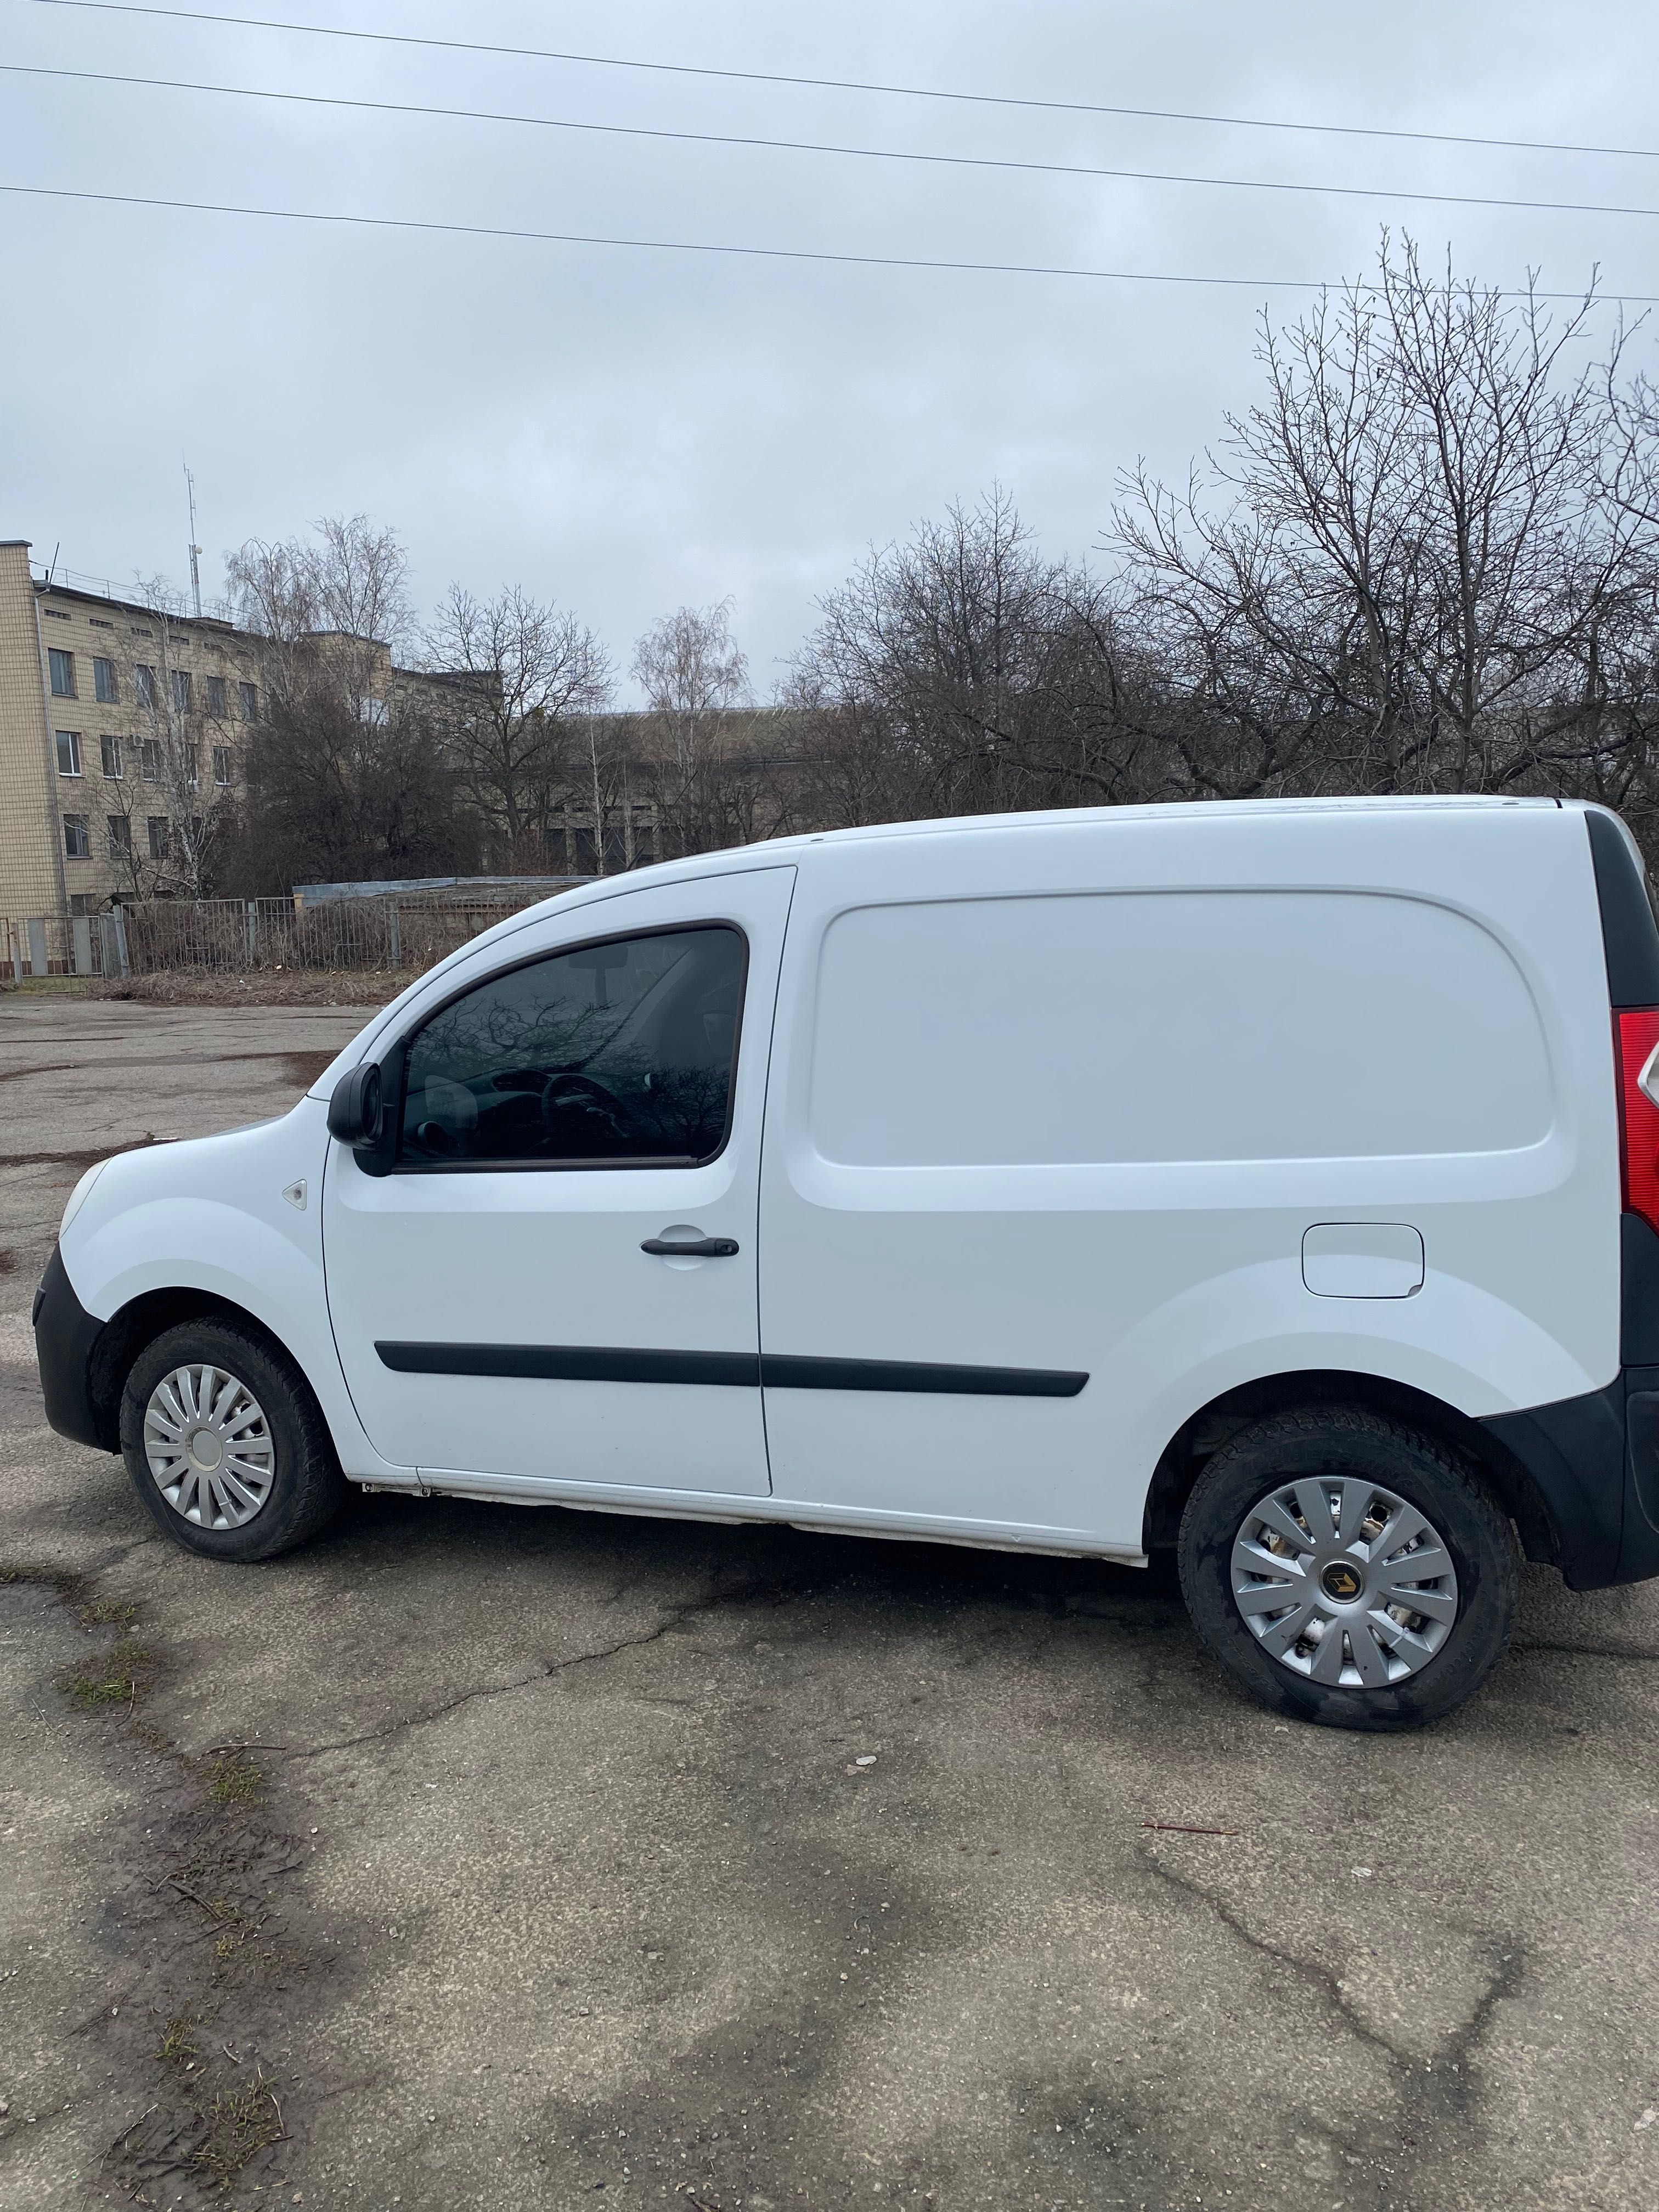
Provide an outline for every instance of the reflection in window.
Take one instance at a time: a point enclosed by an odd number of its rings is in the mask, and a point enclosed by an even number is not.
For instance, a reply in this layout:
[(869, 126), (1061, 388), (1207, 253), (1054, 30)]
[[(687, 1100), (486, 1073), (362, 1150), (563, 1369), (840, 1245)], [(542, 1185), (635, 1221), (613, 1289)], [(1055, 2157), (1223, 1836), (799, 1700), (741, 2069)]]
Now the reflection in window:
[(410, 1046), (399, 1159), (412, 1166), (482, 1162), (697, 1162), (718, 1152), (726, 1132), (745, 960), (744, 939), (731, 927), (715, 926), (620, 940), (547, 957), (489, 980), (436, 1015)]

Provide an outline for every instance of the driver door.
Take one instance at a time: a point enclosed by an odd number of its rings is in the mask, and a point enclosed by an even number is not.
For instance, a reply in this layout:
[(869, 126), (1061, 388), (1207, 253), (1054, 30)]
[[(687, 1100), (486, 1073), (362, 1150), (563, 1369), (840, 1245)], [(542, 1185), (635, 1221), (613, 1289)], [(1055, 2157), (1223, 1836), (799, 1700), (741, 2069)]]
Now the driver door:
[(553, 917), (495, 946), (478, 973), (419, 1009), (381, 1057), (398, 1119), (398, 1150), (388, 1173), (369, 1174), (344, 1146), (331, 1146), (324, 1190), (325, 1261), (331, 1315), (346, 1377), (369, 1439), (387, 1460), (436, 1475), (482, 1474), (518, 1486), (587, 1484), (754, 1496), (769, 1489), (758, 1378), (757, 1242), (758, 1158), (768, 1049), (793, 868), (772, 866), (615, 895)]

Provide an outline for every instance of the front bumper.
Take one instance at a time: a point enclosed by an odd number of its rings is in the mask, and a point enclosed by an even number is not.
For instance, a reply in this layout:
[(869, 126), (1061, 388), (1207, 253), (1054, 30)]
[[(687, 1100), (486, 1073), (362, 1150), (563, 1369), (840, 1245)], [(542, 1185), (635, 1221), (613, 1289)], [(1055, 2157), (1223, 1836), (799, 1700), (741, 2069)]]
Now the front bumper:
[(106, 1325), (81, 1305), (65, 1270), (58, 1248), (55, 1245), (34, 1298), (33, 1315), (39, 1368), (47, 1419), (54, 1430), (80, 1443), (111, 1452), (120, 1449), (113, 1408), (103, 1409), (96, 1387), (96, 1361)]

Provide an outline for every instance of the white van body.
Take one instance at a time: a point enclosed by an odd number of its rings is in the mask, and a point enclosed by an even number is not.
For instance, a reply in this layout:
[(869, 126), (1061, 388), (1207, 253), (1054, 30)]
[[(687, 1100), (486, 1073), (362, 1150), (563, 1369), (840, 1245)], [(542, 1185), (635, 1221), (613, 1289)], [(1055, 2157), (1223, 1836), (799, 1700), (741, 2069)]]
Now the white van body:
[[(371, 1486), (1024, 1547), (1144, 1563), (1171, 1449), (1231, 1395), (1300, 1376), (1367, 1377), (1471, 1425), (1606, 1394), (1621, 1377), (1620, 1127), (1604, 925), (1586, 812), (1635, 854), (1613, 817), (1548, 800), (1455, 799), (1134, 807), (890, 826), (727, 851), (593, 884), (510, 919), (441, 963), (373, 1020), (294, 1111), (274, 1123), (116, 1158), (71, 1202), (59, 1253), (76, 1299), (94, 1324), (187, 1291), (251, 1316), (304, 1370), (348, 1477)], [(580, 945), (718, 925), (739, 933), (747, 957), (726, 1139), (702, 1163), (368, 1173), (326, 1126), (335, 1086), (501, 969)], [(1552, 1495), (1514, 1509), (1532, 1549), (1565, 1559)], [(736, 1248), (703, 1259), (641, 1251), (695, 1236)]]

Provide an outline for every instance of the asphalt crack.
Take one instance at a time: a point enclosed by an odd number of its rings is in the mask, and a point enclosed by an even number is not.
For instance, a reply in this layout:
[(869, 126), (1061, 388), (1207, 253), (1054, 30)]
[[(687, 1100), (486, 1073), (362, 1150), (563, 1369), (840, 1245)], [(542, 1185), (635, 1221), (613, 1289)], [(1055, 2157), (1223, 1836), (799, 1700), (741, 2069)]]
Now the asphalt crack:
[(380, 1728), (348, 1737), (287, 1752), (283, 1755), (295, 1763), (386, 1740), (405, 1731), (430, 1725), (471, 1704), (510, 1695), (579, 1668), (597, 1665), (658, 1642), (691, 1619), (708, 1612), (772, 1595), (781, 1601), (795, 1593), (787, 1586), (768, 1581), (687, 1601), (675, 1607), (653, 1627), (607, 1645), (544, 1662), (533, 1670), (503, 1683), (480, 1686), (424, 1711), (394, 1719)]
[(1285, 1967), (1319, 1991), (1328, 2005), (1361, 2040), (1384, 2054), (1391, 2063), (1409, 2069), (1420, 2063), (1361, 2020), (1346, 2002), (1334, 1972), (1299, 1958), (1256, 1933), (1228, 1905), (1197, 1881), (1176, 1871), (1152, 1851), (1144, 1849), (1137, 1855), (1158, 1879), (1200, 1902), (1231, 1932), (1252, 1950)]

